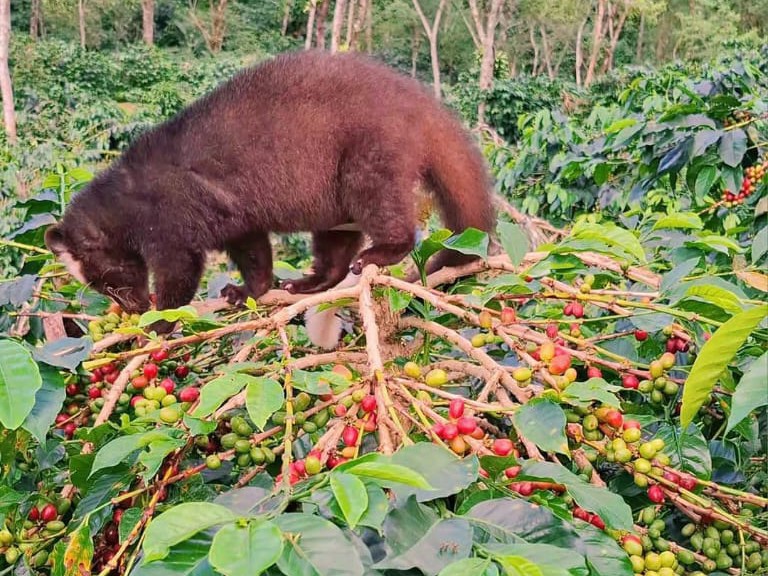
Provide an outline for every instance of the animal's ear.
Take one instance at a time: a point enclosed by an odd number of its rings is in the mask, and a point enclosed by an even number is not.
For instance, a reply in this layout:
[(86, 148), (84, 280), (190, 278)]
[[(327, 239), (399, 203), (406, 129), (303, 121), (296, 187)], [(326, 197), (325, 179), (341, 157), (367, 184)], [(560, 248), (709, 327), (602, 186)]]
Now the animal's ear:
[(55, 224), (47, 228), (44, 237), (45, 245), (55, 254), (59, 254), (67, 249), (65, 242), (64, 236), (58, 224)]

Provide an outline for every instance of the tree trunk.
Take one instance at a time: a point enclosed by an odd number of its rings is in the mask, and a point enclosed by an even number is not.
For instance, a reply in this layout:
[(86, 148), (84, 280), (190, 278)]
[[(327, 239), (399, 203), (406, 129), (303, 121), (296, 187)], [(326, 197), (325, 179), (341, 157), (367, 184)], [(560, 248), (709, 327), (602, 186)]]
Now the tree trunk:
[(430, 54), (433, 76), (433, 90), (436, 98), (440, 100), (442, 95), (439, 62), (438, 39), (438, 35), (441, 17), (446, 5), (447, 0), (440, 0), (434, 19), (431, 25), (427, 19), (420, 5), (419, 0), (412, 0), (413, 5), (422, 23), (430, 45)]
[[(496, 30), (498, 26), (499, 14), (504, 0), (492, 0), (487, 16), (485, 28), (484, 32), (481, 37), (482, 41), (482, 55), (479, 82), (479, 86), (481, 93), (489, 91), (493, 85), (493, 75), (495, 59), (495, 40)], [(478, 109), (478, 122), (482, 124), (485, 120), (486, 103), (485, 99), (481, 97)]]
[(535, 38), (534, 26), (529, 27), (529, 37), (532, 47), (534, 53), (533, 58), (531, 73), (532, 77), (533, 76), (537, 75), (539, 62), (539, 48)]
[(641, 14), (637, 41), (636, 48), (636, 62), (639, 63), (642, 61), (643, 47), (645, 27), (645, 15)]
[(354, 21), (352, 32), (352, 36), (348, 42), (351, 50), (359, 50), (359, 37), (362, 29), (365, 24), (365, 19), (367, 18), (368, 6), (370, 0), (360, 0), (360, 2)]
[(9, 57), (11, 26), (10, 0), (0, 0), (0, 95), (3, 105), (3, 118), (5, 129), (9, 143), (13, 144), (17, 144), (17, 134), (15, 112), (12, 84), (9, 67)]
[(42, 0), (32, 0), (30, 12), (30, 26), (29, 30), (31, 39), (36, 39), (41, 37), (43, 32), (42, 11)]
[[(288, 25), (290, 21), (290, 17), (293, 4), (293, 0), (284, 0), (284, 7), (283, 18), (281, 26), (281, 35), (286, 37)], [(315, 3), (312, 2), (313, 8)]]
[(312, 35), (313, 37), (315, 19), (317, 7), (317, 0), (311, 0), (309, 10), (305, 42), (305, 50), (311, 49), (312, 45)]
[(80, 44), (83, 49), (86, 47), (86, 33), (85, 10), (85, 0), (78, 0), (78, 16), (79, 28)]
[(326, 42), (325, 32), (329, 7), (329, 0), (323, 0), (318, 11), (316, 19), (316, 44), (319, 49), (324, 50)]
[(417, 66), (418, 55), (420, 44), (420, 36), (418, 28), (415, 25), (413, 28), (411, 46), (411, 77), (416, 78)]
[(613, 18), (614, 17), (617, 9), (613, 6), (609, 22), (609, 31), (610, 43), (603, 65), (603, 73), (605, 73), (612, 69), (616, 49), (627, 18), (630, 12), (630, 8), (625, 0), (624, 4), (625, 10), (618, 16), (618, 20), (614, 25)]
[(366, 10), (365, 25), (366, 31), (365, 35), (366, 41), (366, 53), (371, 54), (373, 50), (373, 35), (372, 31), (373, 21), (373, 0), (368, 0), (367, 3)]
[(344, 22), (344, 13), (346, 2), (346, 0), (336, 0), (334, 11), (332, 24), (331, 43), (330, 50), (332, 54), (337, 52), (339, 48), (341, 37), (341, 33)]
[(347, 21), (345, 39), (345, 43), (348, 49), (351, 48), (351, 45), (353, 33), (354, 23), (356, 12), (356, 6), (357, 0), (348, 0), (347, 13)]
[(547, 74), (550, 79), (554, 79), (554, 70), (552, 62), (552, 56), (546, 32), (543, 25), (540, 25), (539, 28), (540, 34), (542, 41), (542, 51), (544, 63), (547, 70)]
[(584, 19), (578, 29), (576, 38), (575, 55), (575, 72), (576, 84), (580, 89), (582, 86), (583, 52), (583, 34), (587, 23), (587, 19)]
[(604, 34), (603, 25), (603, 21), (605, 17), (606, 7), (607, 0), (598, 0), (598, 8), (593, 29), (592, 46), (589, 62), (583, 86), (587, 87), (594, 81), (596, 67)]
[(198, 0), (190, 0), (190, 5), (189, 16), (192, 22), (202, 35), (208, 49), (213, 54), (218, 53), (222, 49), (226, 31), (226, 11), (228, 0), (218, 0), (218, 4), (214, 5), (214, 0), (209, 0), (210, 10), (210, 26), (206, 25), (197, 15), (196, 6)]
[(143, 42), (151, 47), (154, 43), (154, 17), (155, 5), (154, 0), (142, 0), (142, 13), (143, 35)]

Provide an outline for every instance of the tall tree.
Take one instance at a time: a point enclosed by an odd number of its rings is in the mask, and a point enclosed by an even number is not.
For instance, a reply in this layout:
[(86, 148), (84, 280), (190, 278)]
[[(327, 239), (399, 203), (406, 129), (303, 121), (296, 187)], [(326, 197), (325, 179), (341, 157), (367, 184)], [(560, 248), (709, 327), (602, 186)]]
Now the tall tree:
[(154, 44), (154, 24), (155, 2), (154, 0), (142, 0), (142, 19), (143, 41), (150, 46)]
[(43, 35), (43, 23), (42, 0), (32, 0), (30, 8), (29, 32), (32, 39), (37, 39)]
[(310, 0), (308, 8), (309, 10), (308, 15), (306, 36), (305, 37), (305, 50), (309, 50), (312, 46), (313, 35), (314, 31), (314, 24), (316, 16), (317, 8), (317, 0)]
[(226, 32), (227, 14), (226, 16), (228, 0), (209, 0), (209, 11), (207, 20), (201, 17), (197, 8), (197, 0), (189, 0), (189, 17), (194, 26), (199, 30), (208, 49), (212, 53), (218, 53), (222, 48)]
[[(477, 0), (468, 0), (475, 28), (473, 36), (480, 45), (482, 54), (479, 81), (479, 87), (482, 93), (489, 91), (492, 87), (495, 58), (496, 31), (498, 26), (501, 9), (506, 0), (489, 0), (482, 12)], [(482, 97), (478, 107), (478, 122), (483, 123), (485, 119), (486, 101)]]
[(78, 0), (78, 18), (79, 28), (80, 44), (83, 49), (86, 47), (86, 19), (85, 8), (86, 0)]
[(334, 8), (331, 35), (331, 44), (330, 49), (331, 53), (336, 53), (339, 49), (341, 41), (341, 35), (345, 17), (346, 0), (336, 0)]
[(3, 118), (6, 132), (9, 142), (14, 145), (17, 141), (17, 134), (15, 113), (12, 84), (9, 66), (9, 51), (10, 45), (11, 23), (10, 0), (0, 0), (0, 97), (2, 97), (3, 109)]
[(440, 0), (432, 22), (428, 20), (423, 10), (419, 0), (412, 0), (413, 5), (420, 19), (426, 35), (428, 39), (430, 48), (430, 54), (433, 76), (433, 90), (436, 97), (441, 100), (442, 95), (438, 45), (438, 33), (440, 29), (440, 22), (448, 0)]

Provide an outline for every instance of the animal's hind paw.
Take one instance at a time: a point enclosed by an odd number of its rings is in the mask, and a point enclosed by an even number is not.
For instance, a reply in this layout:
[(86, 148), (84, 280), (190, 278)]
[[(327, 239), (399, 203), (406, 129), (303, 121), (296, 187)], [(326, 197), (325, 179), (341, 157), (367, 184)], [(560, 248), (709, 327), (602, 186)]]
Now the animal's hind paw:
[(244, 288), (245, 287), (235, 285), (230, 283), (222, 288), (220, 295), (225, 298), (230, 305), (239, 306), (245, 302), (248, 296)]

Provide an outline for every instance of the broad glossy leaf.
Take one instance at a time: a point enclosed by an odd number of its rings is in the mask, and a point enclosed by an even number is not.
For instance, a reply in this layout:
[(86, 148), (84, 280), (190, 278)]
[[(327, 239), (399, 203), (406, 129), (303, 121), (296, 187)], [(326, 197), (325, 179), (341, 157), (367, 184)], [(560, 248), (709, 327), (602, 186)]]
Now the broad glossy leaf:
[(25, 274), (18, 278), (9, 282), (0, 283), (0, 306), (5, 306), (9, 304), (14, 308), (19, 307), (33, 296), (38, 277), (31, 274)]
[(684, 294), (688, 297), (694, 297), (703, 300), (721, 308), (723, 310), (730, 313), (740, 313), (743, 309), (743, 305), (738, 297), (727, 289), (711, 284), (706, 285), (695, 285), (688, 288)]
[(352, 462), (352, 465), (344, 469), (347, 473), (362, 477), (368, 478), (375, 481), (378, 480), (384, 481), (389, 485), (396, 483), (414, 487), (425, 490), (429, 490), (431, 486), (423, 476), (407, 467), (390, 463), (374, 461), (356, 463)]
[(566, 416), (561, 406), (548, 400), (534, 399), (519, 407), (512, 417), (515, 426), (520, 433), (543, 450), (565, 454), (570, 454), (565, 434)]
[[(765, 226), (753, 237), (751, 257), (752, 264), (756, 264), (768, 250), (768, 226)], [(768, 199), (768, 197), (764, 198)]]
[(172, 323), (179, 321), (186, 321), (195, 320), (199, 318), (197, 311), (194, 307), (188, 305), (175, 309), (157, 310), (153, 310), (143, 313), (140, 318), (138, 324), (140, 328), (146, 327), (160, 320)]
[(438, 576), (483, 576), (491, 564), (490, 559), (480, 558), (466, 558), (452, 563), (441, 570)]
[(664, 453), (669, 454), (672, 467), (689, 472), (702, 479), (709, 479), (712, 472), (712, 465), (711, 456), (707, 442), (697, 427), (691, 423), (684, 435), (681, 428), (664, 423), (656, 431), (655, 437), (663, 439), (665, 443)]
[(632, 576), (633, 572), (627, 555), (612, 538), (603, 532), (582, 522), (578, 529), (559, 518), (548, 508), (522, 499), (500, 498), (482, 502), (474, 506), (464, 515), (475, 527), (475, 541), (479, 543), (496, 542), (505, 544), (528, 543), (548, 544), (559, 548), (572, 550), (586, 558), (588, 565), (592, 567), (591, 576)]
[(84, 574), (90, 574), (91, 565), (93, 557), (94, 548), (88, 523), (84, 521), (80, 526), (58, 543), (54, 550), (52, 576), (80, 576)]
[(397, 451), (392, 457), (392, 463), (402, 466), (409, 469), (425, 478), (432, 489), (421, 489), (405, 485), (401, 483), (390, 484), (398, 500), (405, 500), (409, 495), (414, 494), (419, 502), (423, 502), (445, 497), (458, 493), (477, 479), (479, 471), (479, 463), (476, 456), (459, 458), (449, 451), (434, 444), (426, 442), (420, 442), (410, 446), (406, 446)]
[(22, 424), (34, 407), (36, 394), (42, 385), (42, 380), (38, 366), (28, 351), (20, 344), (12, 340), (2, 339), (0, 343), (0, 424), (7, 429), (15, 430)]
[(255, 380), (255, 377), (245, 374), (237, 373), (229, 373), (216, 378), (210, 381), (202, 387), (198, 406), (193, 410), (192, 415), (197, 418), (203, 418), (213, 413), (225, 401), (239, 392), (251, 382)]
[[(301, 390), (313, 395), (329, 394), (334, 392), (329, 385), (333, 377), (342, 377), (329, 371), (314, 372), (302, 370), (292, 370), (291, 384), (296, 389)], [(344, 379), (348, 386), (349, 382)]]
[(208, 561), (208, 553), (214, 536), (207, 531), (198, 533), (186, 540), (170, 548), (169, 552), (162, 562), (143, 563), (136, 565), (130, 576), (220, 576), (220, 573), (213, 570)]
[[(619, 398), (611, 392), (621, 391), (621, 387), (609, 384), (603, 378), (590, 378), (588, 381), (574, 382), (565, 389), (561, 396), (566, 402), (585, 405), (594, 400), (598, 400), (602, 404), (618, 407), (620, 406)], [(572, 398), (575, 402), (569, 402)]]
[(446, 229), (438, 229), (429, 236), (420, 242), (413, 251), (414, 260), (418, 261), (425, 262), (428, 258), (440, 250), (443, 249), (445, 240), (451, 237), (452, 234), (450, 230)]
[(236, 517), (230, 510), (220, 505), (204, 502), (187, 502), (175, 506), (167, 510), (152, 520), (146, 530), (143, 545), (145, 556), (145, 563), (163, 559), (168, 555), (170, 547), (182, 542), (197, 533), (213, 526), (233, 521)]
[(494, 555), (513, 556), (522, 557), (540, 567), (545, 575), (553, 574), (552, 570), (561, 570), (563, 575), (574, 576), (589, 576), (589, 571), (587, 567), (585, 558), (569, 549), (565, 549), (547, 544), (537, 543), (523, 543), (521, 544), (488, 544), (483, 547)]
[(149, 445), (153, 442), (166, 440), (170, 438), (172, 434), (177, 434), (180, 432), (167, 429), (160, 429), (137, 434), (133, 434), (116, 438), (101, 448), (97, 453), (90, 474), (91, 476), (98, 471), (104, 468), (108, 468), (124, 462), (131, 453)]
[[(367, 507), (358, 522), (359, 526), (366, 526), (374, 529), (380, 531), (390, 507), (390, 503), (382, 488), (371, 481), (364, 482), (367, 495)], [(311, 501), (320, 508), (322, 516), (333, 516), (343, 523), (344, 519), (344, 514), (341, 510), (337, 501), (334, 497), (330, 487), (325, 489), (315, 490), (312, 492)]]
[(34, 407), (23, 422), (23, 428), (31, 433), (39, 442), (43, 442), (57, 415), (60, 411), (66, 396), (64, 381), (59, 372), (53, 368), (46, 365), (39, 366), (42, 380), (42, 387), (36, 392)]
[(716, 167), (712, 166), (704, 166), (697, 175), (694, 187), (694, 192), (697, 198), (701, 198), (707, 195), (718, 178), (719, 173)]
[[(663, 275), (661, 280), (660, 291), (662, 294), (678, 286), (681, 281), (687, 276), (690, 275), (697, 266), (701, 258), (691, 258), (673, 267), (673, 269)], [(666, 321), (668, 324), (669, 320)]]
[(720, 140), (720, 145), (719, 150), (721, 159), (727, 166), (735, 167), (740, 164), (747, 149), (747, 138), (746, 134), (741, 128), (733, 130), (725, 131)]
[(638, 239), (633, 233), (612, 223), (598, 224), (581, 221), (576, 223), (571, 232), (570, 238), (577, 240), (596, 240), (608, 246), (618, 247), (638, 261), (645, 262), (645, 254), (643, 248)]
[(472, 255), (486, 258), (489, 242), (489, 238), (487, 233), (477, 229), (470, 227), (455, 236), (451, 237), (444, 241), (444, 246), (451, 249), (468, 255)]
[[(277, 508), (281, 501), (281, 497), (275, 494), (270, 490), (257, 486), (246, 486), (239, 488), (234, 488), (221, 493), (215, 498), (213, 502), (226, 507), (236, 514), (242, 516), (249, 516), (265, 514)], [(270, 488), (272, 488), (273, 481), (270, 476)]]
[(177, 449), (185, 445), (186, 441), (180, 438), (165, 437), (152, 440), (148, 445), (148, 450), (139, 453), (138, 462), (144, 465), (145, 469), (140, 475), (146, 483), (156, 474), (168, 454)]
[(605, 134), (611, 134), (619, 132), (629, 127), (635, 126), (639, 122), (634, 118), (623, 118), (613, 122), (613, 123), (604, 129)]
[(695, 229), (699, 230), (703, 228), (703, 224), (700, 218), (696, 213), (685, 212), (683, 213), (675, 213), (663, 216), (654, 224), (653, 229)]
[(286, 536), (286, 543), (281, 557), (278, 561), (278, 569), (287, 576), (362, 576), (364, 572), (363, 564), (355, 547), (338, 527), (332, 523), (316, 516), (298, 513), (284, 513), (273, 520)]
[(125, 541), (133, 529), (143, 516), (144, 510), (140, 508), (128, 508), (123, 511), (118, 528), (119, 540), (121, 543)]
[(92, 340), (87, 337), (77, 338), (65, 337), (46, 344), (43, 347), (34, 349), (34, 355), (35, 359), (55, 367), (60, 367), (65, 368), (70, 371), (74, 371), (89, 355), (93, 345)]
[(631, 530), (633, 523), (631, 510), (622, 497), (610, 491), (606, 488), (597, 487), (584, 481), (561, 465), (550, 462), (529, 462), (524, 464), (521, 474), (528, 478), (548, 479), (564, 485), (567, 491), (581, 507), (600, 516), (609, 528), (620, 530)]
[(413, 297), (408, 293), (388, 287), (385, 290), (392, 313), (396, 313), (407, 308)]
[(681, 422), (683, 427), (687, 427), (700, 408), (708, 398), (717, 381), (734, 357), (737, 351), (768, 313), (768, 305), (761, 305), (735, 315), (717, 329), (710, 339), (705, 343), (696, 359), (685, 384), (682, 397)]
[(333, 472), (330, 476), (330, 485), (334, 496), (339, 506), (350, 529), (354, 529), (365, 512), (368, 506), (368, 494), (364, 483), (356, 476), (342, 472)]
[(0, 513), (4, 512), (10, 508), (15, 506), (25, 499), (25, 495), (7, 486), (0, 486)]
[(404, 505), (391, 511), (384, 523), (385, 540), (388, 546), (388, 554), (373, 567), (380, 569), (408, 570), (415, 567), (428, 576), (435, 576), (445, 567), (455, 561), (468, 557), (472, 547), (472, 531), (469, 522), (462, 518), (453, 518), (442, 520), (428, 507), (417, 502), (414, 497), (410, 497)]
[(280, 409), (284, 401), (284, 394), (283, 387), (276, 381), (270, 378), (260, 377), (256, 377), (246, 386), (246, 406), (249, 416), (253, 422), (259, 429), (263, 431), (267, 421), (271, 417), (273, 413)]
[(670, 150), (661, 158), (656, 174), (662, 174), (668, 172), (678, 172), (688, 160), (694, 142), (690, 139), (686, 139)]
[(111, 506), (108, 505), (109, 501), (130, 486), (131, 482), (135, 480), (135, 476), (126, 465), (109, 471), (100, 472), (90, 479), (86, 487), (85, 494), (75, 509), (70, 525), (76, 524), (82, 521), (86, 516), (90, 517), (88, 521), (91, 533), (97, 533), (112, 514)]
[(754, 410), (768, 403), (768, 351), (753, 361), (740, 380), (732, 397), (731, 409), (726, 430), (726, 434), (730, 431)]
[(273, 522), (253, 520), (246, 526), (240, 526), (236, 524), (229, 524), (221, 528), (214, 537), (209, 556), (209, 562), (216, 570), (227, 576), (239, 576), (247, 574), (258, 575), (277, 562), (283, 552), (283, 538), (280, 530)]
[(217, 426), (217, 422), (213, 420), (208, 421), (196, 418), (185, 412), (182, 418), (184, 425), (188, 427), (190, 432), (193, 436), (209, 434), (215, 430)]
[(529, 247), (528, 240), (518, 224), (510, 222), (499, 222), (497, 226), (497, 233), (501, 244), (513, 265), (518, 266), (522, 261), (528, 251)]
[[(541, 568), (521, 556), (500, 556), (495, 559), (502, 566), (505, 576), (546, 576)], [(564, 576), (567, 576), (567, 571)], [(562, 576), (562, 574), (556, 576)]]

